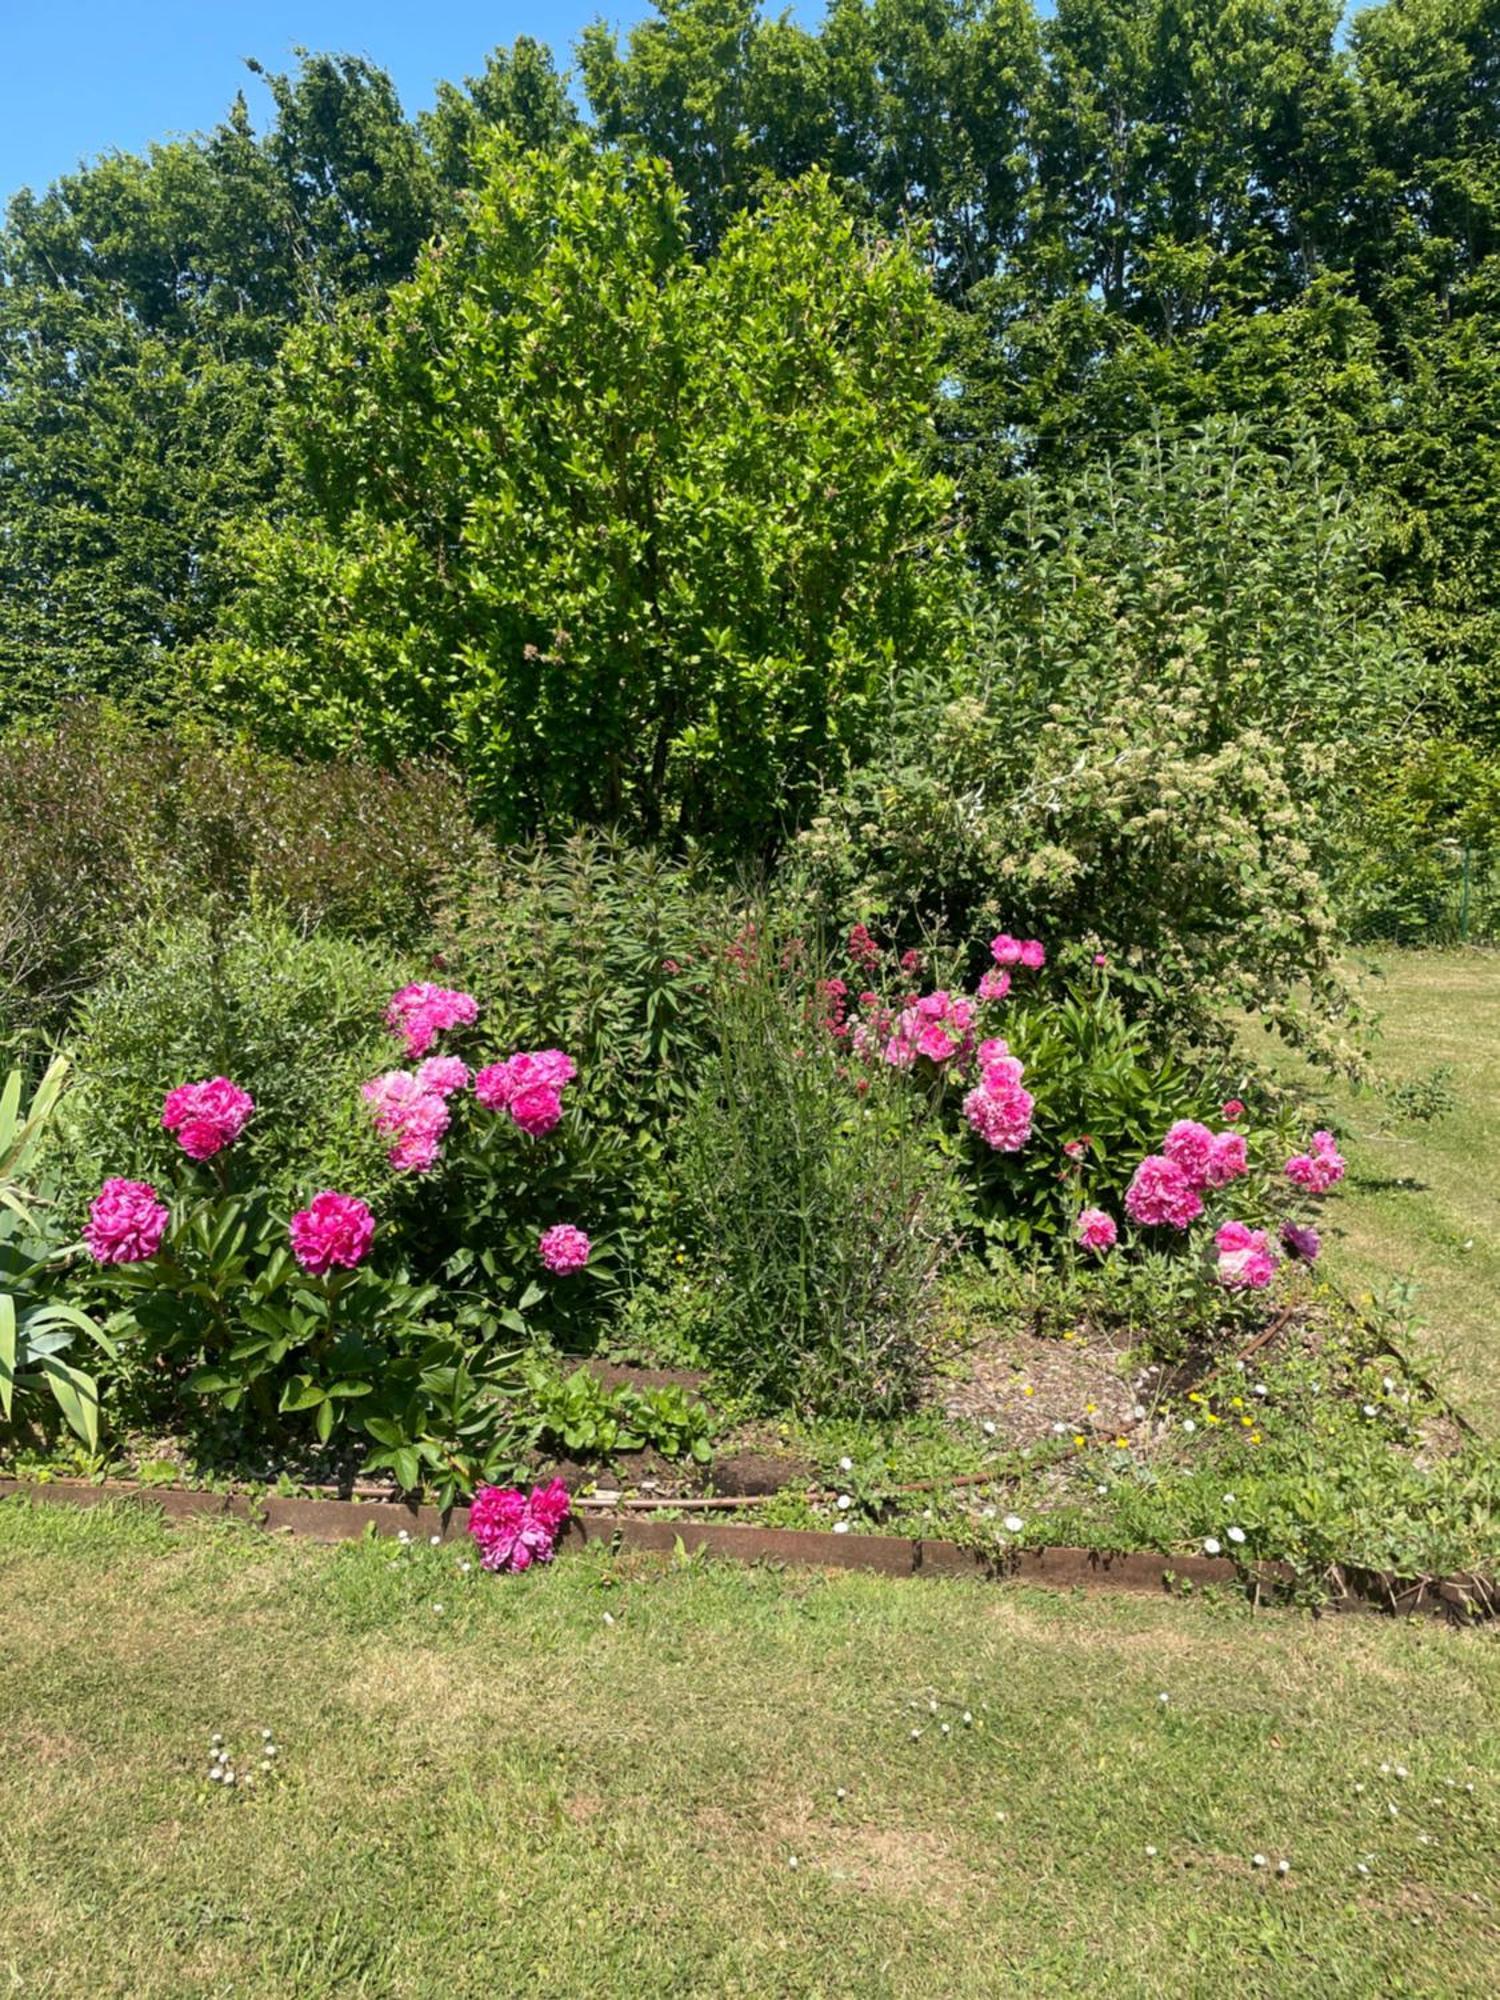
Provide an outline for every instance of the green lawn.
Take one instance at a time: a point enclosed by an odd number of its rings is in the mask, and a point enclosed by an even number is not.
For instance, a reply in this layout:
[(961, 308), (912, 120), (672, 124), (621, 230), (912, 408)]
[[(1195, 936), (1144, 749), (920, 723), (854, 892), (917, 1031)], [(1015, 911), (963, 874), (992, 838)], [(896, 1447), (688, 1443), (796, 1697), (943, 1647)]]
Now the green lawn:
[[(169, 1533), (152, 1514), (0, 1505), (5, 1703), (0, 1715), (0, 1991), (30, 1996), (333, 1996), (746, 1997), (885, 1996), (1464, 1994), (1490, 1990), (1500, 1941), (1500, 1649), (1488, 1636), (1423, 1625), (1249, 1613), (1241, 1605), (1049, 1596), (1000, 1588), (571, 1556), (551, 1571), (513, 1580), (459, 1573), (457, 1552), (361, 1544), (326, 1550), (202, 1523)], [(244, 1759), (273, 1728), (281, 1775), (251, 1795), (207, 1782), (212, 1731)]]
[(1327, 1208), (1328, 1267), (1354, 1296), (1386, 1292), (1395, 1280), (1414, 1279), (1422, 1345), (1433, 1355), (1434, 1373), (1457, 1404), (1490, 1436), (1500, 1435), (1500, 954), (1482, 951), (1426, 953), (1394, 951), (1361, 954), (1356, 968), (1361, 996), (1382, 1018), (1374, 1056), (1382, 1078), (1398, 1083), (1425, 1078), (1439, 1065), (1450, 1065), (1458, 1109), (1428, 1124), (1402, 1119), (1381, 1095), (1333, 1087), (1287, 1059), (1277, 1067), (1320, 1093), (1346, 1133), (1350, 1174), (1343, 1195)]

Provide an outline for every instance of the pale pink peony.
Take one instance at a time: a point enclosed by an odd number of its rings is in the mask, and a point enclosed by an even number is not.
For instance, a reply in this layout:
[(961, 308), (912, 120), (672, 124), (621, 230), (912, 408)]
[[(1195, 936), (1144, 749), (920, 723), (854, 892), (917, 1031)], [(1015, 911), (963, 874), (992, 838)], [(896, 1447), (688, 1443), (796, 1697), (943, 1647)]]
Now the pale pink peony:
[(304, 1270), (313, 1275), (323, 1275), (335, 1266), (354, 1269), (369, 1252), (374, 1232), (374, 1217), (368, 1206), (358, 1198), (327, 1189), (316, 1194), (306, 1208), (293, 1214), (288, 1225), (294, 1255)]
[[(391, 1165), (399, 1171), (426, 1171), (439, 1157), (440, 1143), (450, 1124), (450, 1112), (442, 1096), (422, 1083), (422, 1075), (398, 1070), (385, 1073), (362, 1086), (362, 1093), (374, 1110), (377, 1130), (394, 1141), (387, 1154)], [(452, 1059), (437, 1058), (433, 1060), (439, 1065)], [(434, 1063), (423, 1063), (422, 1071), (432, 1068)]]
[(1270, 1247), (1265, 1230), (1254, 1230), (1242, 1222), (1230, 1221), (1221, 1226), (1214, 1237), (1218, 1251), (1217, 1270), (1218, 1281), (1228, 1289), (1264, 1289), (1273, 1281), (1278, 1261)]
[(470, 1081), (470, 1071), (460, 1058), (439, 1056), (426, 1059), (418, 1067), (415, 1078), (423, 1091), (445, 1098), (465, 1089)]
[(555, 1275), (567, 1275), (582, 1269), (588, 1264), (591, 1248), (590, 1239), (584, 1232), (569, 1224), (554, 1224), (542, 1234), (539, 1243), (539, 1254), (546, 1268)]
[(1147, 1227), (1167, 1226), (1180, 1230), (1187, 1228), (1203, 1211), (1202, 1199), (1188, 1176), (1176, 1162), (1163, 1155), (1148, 1155), (1138, 1166), (1125, 1195), (1125, 1207), (1132, 1220)]
[(387, 1025), (403, 1039), (407, 1054), (412, 1057), (426, 1056), (438, 1034), (456, 1026), (470, 1025), (477, 1019), (478, 1003), (472, 995), (426, 982), (412, 982), (392, 996), (386, 1015)]
[(1117, 1227), (1112, 1217), (1098, 1208), (1086, 1207), (1079, 1213), (1075, 1226), (1076, 1240), (1081, 1247), (1093, 1251), (1103, 1251), (1113, 1247), (1117, 1240)]
[(984, 973), (979, 980), (977, 990), (980, 1000), (990, 1002), (1002, 1000), (1008, 995), (1011, 985), (1010, 973), (997, 969), (992, 969)]
[(533, 1562), (546, 1563), (553, 1559), (557, 1533), (570, 1512), (570, 1498), (562, 1482), (556, 1478), (544, 1486), (535, 1487), (528, 1499), (517, 1490), (488, 1486), (477, 1489), (469, 1513), (469, 1531), (481, 1552), (481, 1567), (491, 1571), (525, 1571)]
[(1248, 1147), (1244, 1135), (1232, 1132), (1222, 1132), (1214, 1136), (1208, 1166), (1207, 1185), (1218, 1190), (1248, 1172)]
[(206, 1161), (238, 1139), (254, 1111), (253, 1097), (223, 1076), (177, 1086), (165, 1097), (161, 1118), (163, 1129), (176, 1132), (180, 1146), (194, 1161)]
[(106, 1179), (91, 1205), (83, 1239), (92, 1258), (99, 1264), (119, 1264), (143, 1261), (157, 1254), (171, 1215), (151, 1184), (116, 1177)]

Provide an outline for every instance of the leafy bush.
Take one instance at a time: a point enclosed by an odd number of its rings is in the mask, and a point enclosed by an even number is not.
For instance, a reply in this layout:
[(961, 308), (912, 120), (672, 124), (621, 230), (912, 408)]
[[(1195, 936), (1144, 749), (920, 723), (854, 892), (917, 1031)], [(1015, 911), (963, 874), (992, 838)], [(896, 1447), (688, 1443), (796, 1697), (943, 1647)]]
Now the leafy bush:
[(212, 914), (146, 921), (119, 941), (104, 979), (81, 1005), (69, 1046), (79, 1080), (63, 1105), (56, 1168), (61, 1206), (75, 1220), (107, 1174), (150, 1179), (169, 1170), (177, 1158), (176, 1144), (160, 1123), (164, 1091), (178, 1082), (221, 1074), (234, 1078), (264, 1109), (247, 1134), (245, 1184), (264, 1184), (283, 1204), (319, 1186), (379, 1188), (389, 1175), (358, 1091), (392, 1047), (381, 1023), (385, 1002), (404, 972), (399, 962), (375, 947), (329, 935), (304, 936), (282, 913), (256, 905), (224, 921)]
[(628, 823), (649, 834), (712, 836), (734, 849), (774, 837), (874, 734), (891, 665), (940, 647), (955, 586), (947, 539), (950, 488), (927, 464), (939, 363), (939, 311), (918, 259), (902, 244), (862, 240), (832, 187), (819, 175), (775, 192), (700, 262), (670, 170), (658, 160), (595, 154), (582, 140), (548, 156), (493, 144), (465, 228), (431, 252), (377, 322), (348, 317), (294, 339), (284, 357), (288, 516), (241, 532), (244, 586), (204, 672), (208, 696), (292, 748), (347, 749), (357, 741), (386, 759), (441, 749), (471, 773), (485, 812), (507, 836), (589, 820)]
[(702, 1404), (691, 1400), (679, 1385), (640, 1389), (624, 1385), (609, 1390), (591, 1370), (581, 1367), (562, 1377), (544, 1355), (532, 1354), (523, 1365), (528, 1423), (535, 1443), (555, 1452), (605, 1457), (614, 1453), (653, 1449), (669, 1459), (687, 1457), (704, 1464), (712, 1457), (710, 1416)]
[(354, 758), (307, 766), (184, 728), (155, 730), (104, 706), (79, 704), (63, 712), (47, 729), (8, 736), (0, 746), (0, 1030), (58, 1029), (128, 929), (149, 915), (243, 906), (253, 894), (280, 905), (303, 928), (323, 926), (397, 947), (413, 948), (425, 939), (442, 874), (477, 848), (462, 784), (450, 771), (428, 763), (385, 772)]
[(684, 1204), (705, 1276), (703, 1351), (738, 1391), (784, 1406), (855, 1415), (894, 1410), (911, 1400), (920, 1379), (939, 1272), (949, 1245), (955, 1190), (926, 1128), (923, 1104), (894, 1077), (877, 1073), (857, 1092), (838, 1046), (809, 1015), (801, 982), (783, 972), (763, 928), (715, 986), (718, 1044), (691, 1112), (682, 1158)]
[(1461, 742), (1436, 738), (1420, 744), (1398, 761), (1374, 761), (1364, 775), (1355, 809), (1343, 827), (1335, 858), (1335, 877), (1349, 927), (1355, 938), (1411, 944), (1445, 944), (1500, 936), (1500, 759)]

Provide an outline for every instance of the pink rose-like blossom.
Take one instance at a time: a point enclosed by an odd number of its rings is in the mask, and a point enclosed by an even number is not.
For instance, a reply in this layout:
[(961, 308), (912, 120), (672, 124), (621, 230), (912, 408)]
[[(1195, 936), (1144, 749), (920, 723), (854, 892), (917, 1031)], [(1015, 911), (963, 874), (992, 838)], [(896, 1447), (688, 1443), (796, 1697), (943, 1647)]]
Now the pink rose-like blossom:
[(1229, 1289), (1264, 1289), (1272, 1282), (1277, 1266), (1277, 1259), (1270, 1247), (1265, 1230), (1253, 1230), (1242, 1222), (1230, 1221), (1221, 1226), (1214, 1237), (1218, 1252), (1217, 1275), (1220, 1283)]
[(508, 1064), (503, 1062), (481, 1068), (474, 1076), (473, 1085), (476, 1098), (485, 1108), (498, 1111), (508, 1106), (513, 1090)]
[(477, 1019), (478, 1003), (472, 995), (426, 982), (412, 982), (392, 996), (386, 1015), (387, 1024), (403, 1041), (409, 1057), (426, 1056), (438, 1034), (454, 1027), (470, 1025)]
[(1287, 1221), (1281, 1225), (1280, 1236), (1284, 1245), (1292, 1255), (1308, 1263), (1316, 1261), (1321, 1251), (1321, 1241), (1318, 1230), (1310, 1226)]
[(515, 1090), (509, 1099), (508, 1108), (512, 1120), (521, 1131), (532, 1137), (542, 1137), (552, 1131), (560, 1121), (562, 1114), (561, 1096), (557, 1090), (538, 1084)]
[(1081, 1247), (1091, 1251), (1101, 1252), (1113, 1247), (1117, 1240), (1117, 1227), (1112, 1217), (1098, 1208), (1086, 1207), (1078, 1215), (1075, 1226), (1076, 1240)]
[(1022, 1085), (1023, 1064), (1009, 1053), (1005, 1041), (990, 1037), (980, 1046), (981, 1081), (963, 1100), (963, 1110), (970, 1127), (993, 1150), (1007, 1152), (1019, 1151), (1030, 1137), (1034, 1098)]
[(426, 1059), (420, 1064), (416, 1073), (416, 1080), (423, 1091), (445, 1098), (465, 1089), (471, 1079), (468, 1067), (460, 1058), (439, 1056)]
[(1205, 1185), (1218, 1190), (1248, 1172), (1248, 1147), (1244, 1135), (1233, 1132), (1222, 1132), (1213, 1136)]
[[(425, 1171), (437, 1162), (442, 1138), (450, 1124), (450, 1113), (442, 1095), (423, 1084), (422, 1075), (399, 1070), (386, 1073), (363, 1084), (361, 1093), (374, 1109), (376, 1128), (393, 1142), (387, 1153), (391, 1165), (398, 1171)], [(429, 1063), (422, 1065), (423, 1072), (434, 1066)], [(433, 1059), (438, 1065), (451, 1059)]]
[(1008, 995), (1011, 985), (1010, 973), (997, 969), (992, 969), (984, 973), (979, 980), (977, 990), (979, 999), (986, 1002), (995, 1002), (1003, 999)]
[(885, 1046), (884, 1059), (892, 1067), (909, 1070), (919, 1054), (939, 1067), (953, 1060), (966, 1058), (972, 1045), (974, 1001), (941, 989), (922, 997), (900, 1014)]
[(1221, 1105), (1221, 1116), (1226, 1123), (1234, 1123), (1244, 1116), (1246, 1107), (1242, 1101), (1232, 1097)]
[(1319, 1195), (1327, 1193), (1344, 1178), (1347, 1163), (1338, 1152), (1332, 1133), (1320, 1130), (1313, 1134), (1313, 1153), (1293, 1156), (1286, 1162), (1284, 1171), (1293, 1184), (1311, 1193)]
[(1003, 932), (991, 940), (991, 954), (997, 966), (1013, 966), (1023, 963), (1023, 944), (1021, 940)]
[(1108, 962), (1107, 955), (1102, 951), (1094, 954), (1092, 962), (1096, 968), (1103, 968), (1107, 966)]
[(556, 1535), (570, 1512), (570, 1498), (562, 1482), (556, 1478), (544, 1486), (535, 1487), (529, 1497), (516, 1490), (484, 1485), (475, 1492), (469, 1516), (469, 1532), (481, 1552), (481, 1565), (484, 1570), (522, 1572), (535, 1562), (546, 1563), (554, 1558)]
[(1209, 1128), (1195, 1120), (1184, 1119), (1174, 1122), (1168, 1131), (1162, 1145), (1162, 1154), (1177, 1165), (1194, 1187), (1200, 1189), (1208, 1185), (1214, 1146), (1214, 1135)]
[(1064, 1143), (1062, 1150), (1067, 1158), (1075, 1163), (1083, 1159), (1088, 1149), (1086, 1140), (1076, 1139)]
[(1185, 1229), (1204, 1211), (1201, 1196), (1189, 1177), (1175, 1161), (1163, 1155), (1148, 1155), (1137, 1168), (1125, 1195), (1125, 1207), (1132, 1220), (1146, 1227), (1166, 1226), (1179, 1230)]
[(567, 1275), (582, 1269), (588, 1264), (591, 1248), (590, 1238), (584, 1232), (569, 1224), (554, 1224), (542, 1234), (539, 1243), (539, 1254), (546, 1268), (555, 1275)]
[(328, 1189), (315, 1194), (308, 1207), (293, 1214), (288, 1225), (294, 1255), (303, 1269), (311, 1275), (323, 1275), (336, 1266), (353, 1269), (369, 1252), (374, 1232), (374, 1216), (369, 1208), (361, 1199)]
[(195, 1161), (204, 1162), (238, 1140), (255, 1109), (252, 1097), (224, 1076), (175, 1087), (165, 1098), (161, 1118), (163, 1129), (176, 1132), (180, 1147)]
[(117, 1177), (106, 1179), (93, 1201), (82, 1237), (91, 1256), (99, 1264), (120, 1264), (144, 1261), (157, 1253), (171, 1215), (150, 1184)]
[(1020, 962), (1023, 967), (1033, 971), (1042, 969), (1046, 962), (1046, 951), (1040, 941), (1032, 939), (1021, 942)]

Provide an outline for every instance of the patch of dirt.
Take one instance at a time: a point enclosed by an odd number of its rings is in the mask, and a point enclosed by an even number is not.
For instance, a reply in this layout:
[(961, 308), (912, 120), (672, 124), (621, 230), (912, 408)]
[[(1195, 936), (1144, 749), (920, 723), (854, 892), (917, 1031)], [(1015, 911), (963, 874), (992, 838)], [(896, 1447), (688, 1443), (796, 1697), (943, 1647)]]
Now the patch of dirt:
[(898, 1902), (916, 1902), (954, 1918), (972, 1906), (983, 1885), (979, 1878), (938, 1834), (920, 1828), (864, 1825), (840, 1826), (794, 1820), (776, 1823), (770, 1834), (777, 1847), (797, 1856), (800, 1868), (817, 1869), (834, 1885)]
[(941, 1402), (948, 1417), (995, 1425), (997, 1438), (1019, 1447), (1066, 1434), (1109, 1437), (1126, 1433), (1137, 1426), (1136, 1408), (1150, 1408), (1153, 1376), (1131, 1377), (1124, 1354), (1096, 1337), (1054, 1338), (1013, 1329), (984, 1335), (968, 1354), (968, 1379), (946, 1385)]

